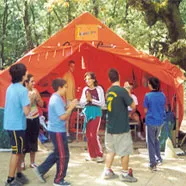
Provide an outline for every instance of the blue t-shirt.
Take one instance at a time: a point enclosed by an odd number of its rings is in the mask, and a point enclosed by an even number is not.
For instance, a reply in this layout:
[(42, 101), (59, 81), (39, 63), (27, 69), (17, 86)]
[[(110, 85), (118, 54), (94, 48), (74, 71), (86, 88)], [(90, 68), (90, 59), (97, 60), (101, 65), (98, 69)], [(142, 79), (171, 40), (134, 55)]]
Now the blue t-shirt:
[(157, 92), (153, 91), (146, 94), (144, 100), (144, 108), (147, 108), (148, 110), (146, 114), (145, 122), (147, 126), (148, 125), (159, 126), (163, 124), (165, 113), (165, 109), (166, 99), (164, 93), (160, 92)]
[(28, 95), (28, 90), (20, 83), (15, 83), (13, 84), (12, 84), (7, 88), (6, 95), (4, 113), (4, 129), (7, 130), (25, 130), (26, 128), (26, 117), (22, 108), (30, 104), (30, 101)]
[(48, 120), (49, 118), (48, 125), (48, 130), (52, 132), (66, 132), (66, 130), (65, 121), (60, 119), (60, 116), (64, 114), (65, 112), (65, 106), (66, 106), (60, 95), (59, 95), (55, 93), (51, 96), (51, 97), (49, 101), (48, 112)]

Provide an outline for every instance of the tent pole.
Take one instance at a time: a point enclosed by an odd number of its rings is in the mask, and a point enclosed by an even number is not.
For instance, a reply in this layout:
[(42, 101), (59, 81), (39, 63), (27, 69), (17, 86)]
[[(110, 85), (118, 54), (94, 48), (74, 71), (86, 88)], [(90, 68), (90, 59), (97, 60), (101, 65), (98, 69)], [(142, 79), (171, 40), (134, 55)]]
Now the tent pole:
[(179, 139), (179, 106), (178, 101), (176, 96), (176, 145), (175, 143), (176, 147), (178, 147)]

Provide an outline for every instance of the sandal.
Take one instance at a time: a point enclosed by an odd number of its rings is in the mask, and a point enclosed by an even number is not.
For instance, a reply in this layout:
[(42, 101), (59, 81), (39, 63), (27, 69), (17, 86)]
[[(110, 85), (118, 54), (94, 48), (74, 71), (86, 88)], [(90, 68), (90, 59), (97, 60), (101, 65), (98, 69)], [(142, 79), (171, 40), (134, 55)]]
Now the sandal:
[(38, 166), (34, 163), (32, 163), (31, 165), (30, 163), (30, 168), (36, 168)]

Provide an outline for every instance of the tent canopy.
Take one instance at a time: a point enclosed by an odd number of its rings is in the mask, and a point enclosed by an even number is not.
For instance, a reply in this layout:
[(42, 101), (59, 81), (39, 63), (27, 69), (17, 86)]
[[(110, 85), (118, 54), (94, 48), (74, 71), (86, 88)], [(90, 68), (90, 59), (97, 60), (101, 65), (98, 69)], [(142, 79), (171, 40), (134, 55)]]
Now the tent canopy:
[[(181, 124), (183, 116), (183, 88), (182, 83), (184, 79), (184, 76), (180, 69), (173, 65), (168, 61), (160, 62), (156, 57), (148, 55), (137, 50), (123, 39), (121, 38), (96, 18), (89, 13), (86, 12), (75, 19), (69, 24), (47, 40), (47, 41), (32, 50), (16, 62), (19, 63), (24, 63), (27, 67), (29, 73), (33, 74), (35, 78), (37, 86), (40, 92), (47, 91), (51, 93), (52, 92), (51, 85), (52, 80), (57, 77), (62, 77), (64, 73), (68, 70), (68, 60), (74, 60), (76, 64), (75, 73), (74, 73), (77, 91), (77, 97), (80, 96), (82, 89), (85, 85), (84, 80), (84, 73), (88, 71), (92, 71), (96, 74), (99, 84), (103, 86), (106, 91), (110, 85), (107, 73), (110, 67), (118, 69), (122, 86), (125, 81), (133, 82), (135, 87), (134, 91), (138, 99), (140, 112), (143, 114), (143, 100), (145, 93), (149, 91), (147, 87), (147, 80), (149, 76), (154, 76), (160, 79), (162, 85), (161, 89), (167, 95), (167, 104), (171, 104), (175, 97), (179, 107), (179, 120)], [(8, 69), (0, 72), (0, 107), (4, 107), (5, 93), (11, 79), (9, 74)]]

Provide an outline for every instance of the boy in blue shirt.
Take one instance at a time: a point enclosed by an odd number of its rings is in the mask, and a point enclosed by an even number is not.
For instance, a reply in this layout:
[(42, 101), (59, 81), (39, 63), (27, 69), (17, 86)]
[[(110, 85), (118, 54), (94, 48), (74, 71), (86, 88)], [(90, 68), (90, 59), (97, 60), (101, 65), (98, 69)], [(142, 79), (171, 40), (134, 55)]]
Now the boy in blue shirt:
[(160, 91), (160, 80), (154, 77), (150, 77), (148, 81), (148, 86), (151, 91), (145, 95), (144, 102), (144, 110), (146, 115), (145, 120), (147, 132), (146, 134), (147, 138), (147, 145), (149, 153), (150, 167), (151, 171), (157, 171), (156, 166), (157, 164), (162, 162), (162, 159), (160, 153), (159, 135), (160, 133), (161, 127), (163, 123), (164, 119), (165, 109), (166, 99), (164, 93)]
[[(5, 186), (20, 186), (23, 184), (28, 183), (28, 179), (21, 172), (21, 158), (23, 153), (24, 147), (26, 124), (26, 115), (28, 115), (30, 111), (30, 101), (28, 95), (28, 90), (23, 86), (23, 82), (26, 80), (27, 76), (27, 70), (24, 64), (20, 63), (18, 64), (12, 65), (9, 70), (9, 72), (12, 78), (12, 82), (8, 88), (7, 88), (5, 101), (4, 116), (4, 128), (8, 133), (10, 138), (10, 142), (12, 149), (12, 153), (10, 161), (9, 172), (8, 178), (6, 184), (5, 182)], [(14, 178), (16, 170), (17, 168), (17, 175), (16, 179)]]
[(67, 85), (66, 81), (60, 78), (53, 80), (52, 84), (53, 90), (54, 88), (55, 93), (53, 93), (49, 101), (48, 112), (48, 119), (49, 117), (48, 125), (48, 129), (54, 148), (54, 150), (40, 166), (34, 168), (34, 171), (36, 175), (41, 182), (46, 182), (43, 176), (46, 172), (48, 172), (51, 167), (56, 163), (57, 169), (56, 176), (55, 176), (53, 185), (56, 186), (70, 186), (70, 183), (67, 182), (63, 179), (65, 178), (68, 166), (69, 158), (69, 152), (67, 139), (66, 130), (66, 126), (65, 121), (69, 119), (70, 116), (72, 111), (77, 104), (77, 100), (75, 99), (70, 103), (67, 110), (66, 111), (66, 106), (61, 96), (65, 95), (67, 89)]

